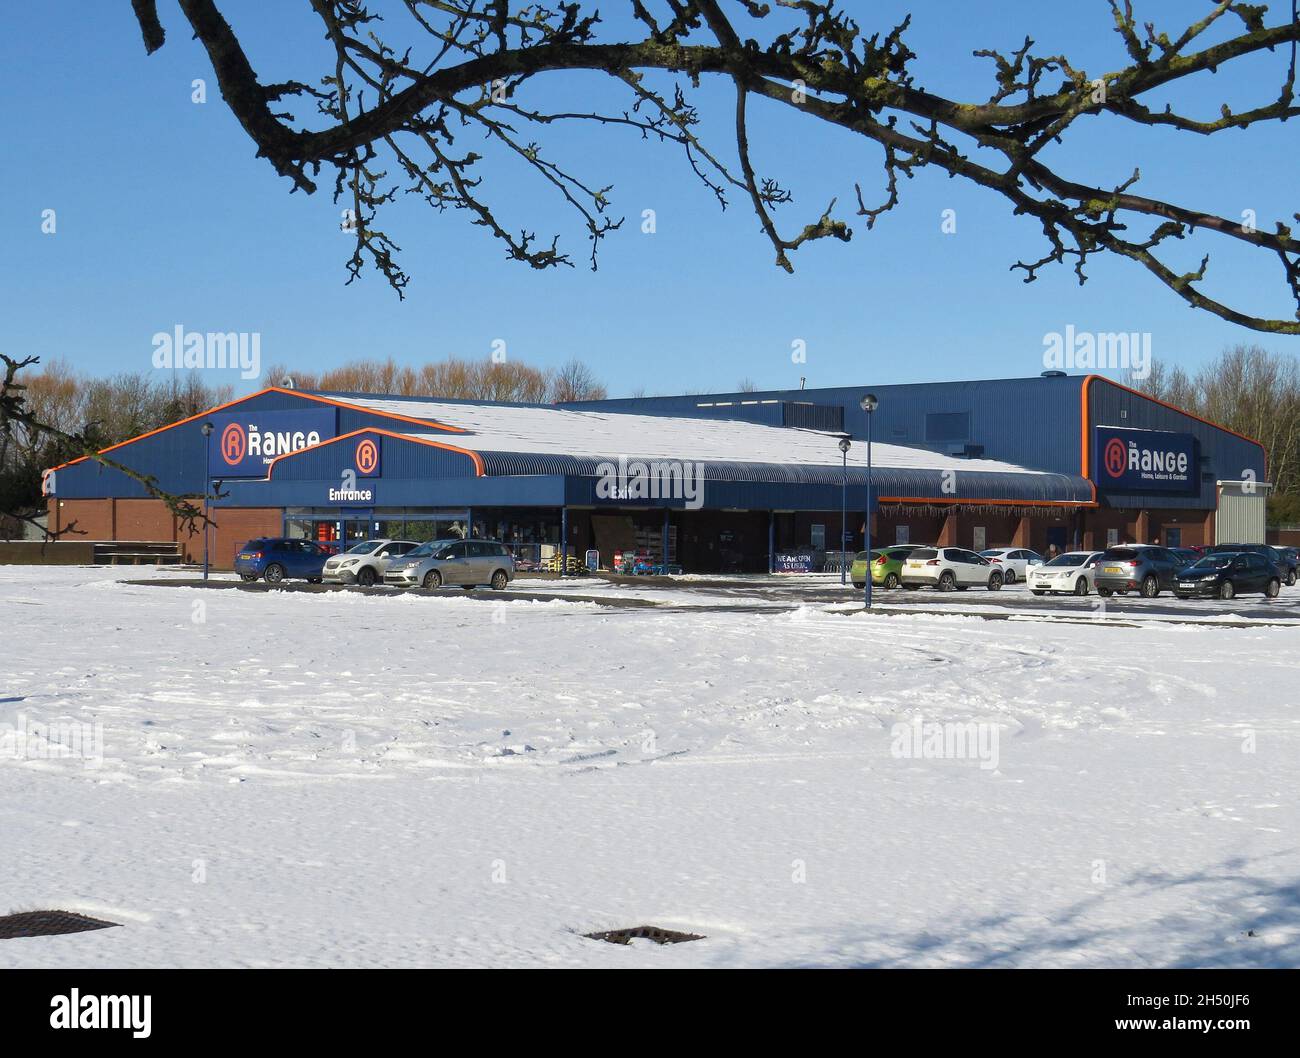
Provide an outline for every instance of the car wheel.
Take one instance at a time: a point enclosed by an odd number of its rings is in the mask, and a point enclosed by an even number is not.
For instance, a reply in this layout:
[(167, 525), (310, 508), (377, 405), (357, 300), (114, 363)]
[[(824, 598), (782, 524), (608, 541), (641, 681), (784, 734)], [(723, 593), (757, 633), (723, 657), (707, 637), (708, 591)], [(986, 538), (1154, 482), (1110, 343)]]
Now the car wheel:
[(422, 583), (424, 588), (429, 589), (441, 588), (443, 581), (442, 576), (440, 572), (436, 570), (431, 570), (425, 574)]
[(946, 592), (954, 590), (957, 586), (954, 574), (950, 571), (944, 571), (941, 575), (938, 581), (938, 590)]
[(1113, 590), (1105, 587), (1098, 587), (1097, 590), (1099, 596), (1104, 597), (1111, 597), (1113, 594)]
[(1276, 598), (1280, 591), (1280, 583), (1278, 579), (1271, 579), (1266, 587), (1265, 592), (1266, 597), (1271, 598)]
[(1232, 600), (1235, 596), (1235, 588), (1231, 581), (1225, 580), (1220, 586), (1218, 592), (1218, 597), (1222, 600)]
[(1042, 596), (1045, 594), (1045, 590), (1037, 589), (1032, 589), (1032, 594), (1036, 596)]
[(1016, 574), (1014, 568), (1008, 568), (1003, 579), (1005, 584), (1014, 584), (1016, 580)]
[(884, 582), (884, 587), (889, 590), (896, 589), (899, 585), (899, 578), (897, 574), (892, 572), (886, 575)]
[(264, 578), (267, 583), (277, 584), (283, 581), (286, 572), (283, 566), (273, 563), (266, 567), (264, 574)]
[(1004, 578), (999, 572), (994, 572), (990, 577), (987, 586), (989, 591), (999, 591), (1002, 587), (1004, 582)]
[(363, 567), (359, 572), (357, 576), (357, 583), (362, 586), (369, 587), (375, 584), (377, 577), (373, 568), (369, 567)]
[(1288, 571), (1286, 582), (1287, 586), (1294, 586), (1297, 581), (1297, 572), (1293, 570)]
[(1144, 598), (1156, 598), (1160, 593), (1160, 588), (1158, 578), (1154, 575), (1149, 575), (1142, 581), (1141, 593)]
[(509, 579), (507, 573), (503, 570), (498, 570), (494, 572), (491, 581), (491, 586), (493, 590), (503, 590), (507, 587)]
[(1087, 596), (1089, 592), (1087, 581), (1083, 576), (1077, 579), (1074, 590), (1074, 594), (1077, 596)]

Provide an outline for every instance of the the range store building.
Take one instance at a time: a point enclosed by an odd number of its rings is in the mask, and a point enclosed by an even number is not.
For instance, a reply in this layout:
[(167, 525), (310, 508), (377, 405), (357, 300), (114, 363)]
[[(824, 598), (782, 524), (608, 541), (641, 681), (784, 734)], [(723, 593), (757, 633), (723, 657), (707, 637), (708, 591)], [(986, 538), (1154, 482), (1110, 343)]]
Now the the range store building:
[[(238, 545), (253, 537), (286, 535), (346, 544), (375, 536), (420, 540), (467, 534), (503, 540), (526, 562), (598, 552), (602, 567), (617, 553), (636, 553), (693, 572), (751, 572), (821, 566), (828, 552), (861, 548), (867, 500), (867, 433), (872, 431), (872, 543), (921, 542), (967, 547), (1098, 548), (1118, 542), (1162, 542), (1170, 546), (1263, 539), (1268, 464), (1261, 444), (1099, 376), (1054, 375), (1023, 379), (609, 400), (556, 406), (454, 401), (269, 388), (105, 450), (105, 454), (177, 495), (212, 496), (211, 560), (228, 568)], [(74, 526), (81, 540), (177, 542), (188, 560), (202, 558), (202, 534), (187, 532), (139, 482), (92, 459), (79, 459), (45, 474), (51, 528)], [(859, 404), (869, 389), (879, 401), (870, 416)]]

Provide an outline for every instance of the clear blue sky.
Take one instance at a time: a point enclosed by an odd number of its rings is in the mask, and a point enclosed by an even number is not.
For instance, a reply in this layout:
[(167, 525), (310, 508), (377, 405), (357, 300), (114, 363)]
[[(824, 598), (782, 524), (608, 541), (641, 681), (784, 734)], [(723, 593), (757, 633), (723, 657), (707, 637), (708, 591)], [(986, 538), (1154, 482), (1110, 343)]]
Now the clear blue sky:
[[(1041, 371), (1044, 333), (1063, 330), (1150, 331), (1156, 357), (1195, 366), (1237, 340), (1296, 353), (1297, 339), (1259, 336), (1189, 309), (1136, 265), (1097, 257), (1086, 287), (1059, 265), (1027, 287), (1008, 265), (1044, 252), (1034, 221), (1013, 217), (1003, 201), (934, 173), (904, 183), (902, 206), (848, 244), (825, 242), (799, 251), (793, 277), (777, 269), (753, 216), (739, 199), (723, 214), (674, 151), (613, 129), (573, 128), (543, 131), (545, 150), (596, 184), (613, 184), (614, 211), (628, 221), (605, 245), (598, 273), (584, 266), (585, 236), (545, 188), (515, 170), (491, 174), (502, 216), (516, 227), (559, 232), (579, 267), (542, 273), (505, 260), (500, 246), (461, 214), (435, 214), (412, 200), (390, 209), (382, 224), (403, 247), (402, 262), (414, 278), (402, 303), (376, 273), (345, 287), (348, 238), (338, 231), (339, 209), (327, 193), (291, 196), (221, 102), (205, 53), (190, 37), (174, 0), (158, 0), (169, 41), (147, 58), (127, 0), (52, 0), (11, 9), (0, 46), (0, 188), (0, 350), (62, 358), (95, 374), (149, 368), (152, 334), (174, 328), (261, 332), (263, 359), (314, 369), (389, 353), (404, 362), (489, 355), (494, 339), (505, 339), (510, 356), (544, 366), (580, 356), (609, 384), (611, 394), (730, 390), (744, 377), (764, 388), (873, 383), (1028, 375)], [(1094, 120), (1053, 157), (1073, 175), (1115, 183), (1142, 165), (1142, 190), (1235, 217), (1251, 207), (1265, 227), (1297, 210), (1297, 124), (1203, 138)], [(1064, 51), (1092, 74), (1119, 68), (1125, 58), (1105, 3), (923, 1), (849, 4), (882, 30), (909, 9), (920, 84), (960, 98), (987, 98), (992, 64), (969, 53), (980, 46), (1009, 51), (1031, 34), (1040, 53)], [(796, 191), (796, 202), (779, 213), (788, 232), (813, 219), (833, 196), (851, 204), (856, 180), (871, 203), (884, 195), (880, 151), (873, 145), (761, 103), (751, 107), (756, 164)], [(218, 0), (264, 80), (315, 80), (328, 68), (318, 25), (305, 0)], [(1210, 289), (1256, 313), (1289, 314), (1275, 264), (1239, 249), (1216, 247)], [(1191, 107), (1211, 117), (1225, 98), (1239, 108), (1275, 98), (1287, 55), (1249, 59), (1240, 74), (1198, 78)], [(625, 102), (613, 84), (595, 75), (554, 74), (537, 98)], [(720, 151), (727, 155), (731, 94), (720, 86), (699, 96)], [(1208, 4), (1138, 1), (1139, 14), (1172, 29)], [(658, 233), (642, 235), (638, 219), (645, 208), (657, 210)], [(57, 209), (57, 235), (41, 234), (41, 210)], [(208, 103), (191, 103), (191, 80), (208, 80)], [(957, 210), (957, 234), (941, 234), (941, 211)], [(807, 342), (807, 364), (791, 364), (791, 342)], [(1178, 264), (1190, 267), (1200, 255), (1188, 246)]]

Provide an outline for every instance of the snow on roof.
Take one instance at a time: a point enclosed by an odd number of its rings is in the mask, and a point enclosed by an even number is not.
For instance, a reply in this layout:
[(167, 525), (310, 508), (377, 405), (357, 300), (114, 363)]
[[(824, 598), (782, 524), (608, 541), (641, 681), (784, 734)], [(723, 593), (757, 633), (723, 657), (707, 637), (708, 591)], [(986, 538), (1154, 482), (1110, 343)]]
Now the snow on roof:
[[(331, 401), (457, 427), (468, 433), (453, 435), (399, 431), (414, 437), (454, 444), (480, 453), (501, 452), (565, 455), (594, 458), (752, 463), (839, 467), (842, 459), (836, 433), (767, 425), (738, 420), (665, 416), (592, 410), (579, 411), (545, 406), (411, 400), (330, 393)], [(1043, 473), (1001, 461), (955, 457), (924, 449), (873, 441), (872, 458), (874, 467), (923, 470), (1031, 474)], [(850, 466), (866, 464), (865, 442), (854, 441), (848, 456)]]

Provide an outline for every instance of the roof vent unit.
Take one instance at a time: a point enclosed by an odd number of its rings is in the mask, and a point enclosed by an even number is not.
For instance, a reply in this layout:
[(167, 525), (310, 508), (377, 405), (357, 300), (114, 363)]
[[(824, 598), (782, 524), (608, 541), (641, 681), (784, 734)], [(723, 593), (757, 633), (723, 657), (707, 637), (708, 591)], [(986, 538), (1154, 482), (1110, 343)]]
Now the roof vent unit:
[(1065, 371), (1057, 369), (1049, 369), (1041, 372), (1041, 377), (1046, 378), (1062, 378), (1067, 376)]
[(782, 407), (782, 425), (828, 432), (840, 433), (844, 432), (844, 405), (823, 405), (801, 402), (783, 402)]

